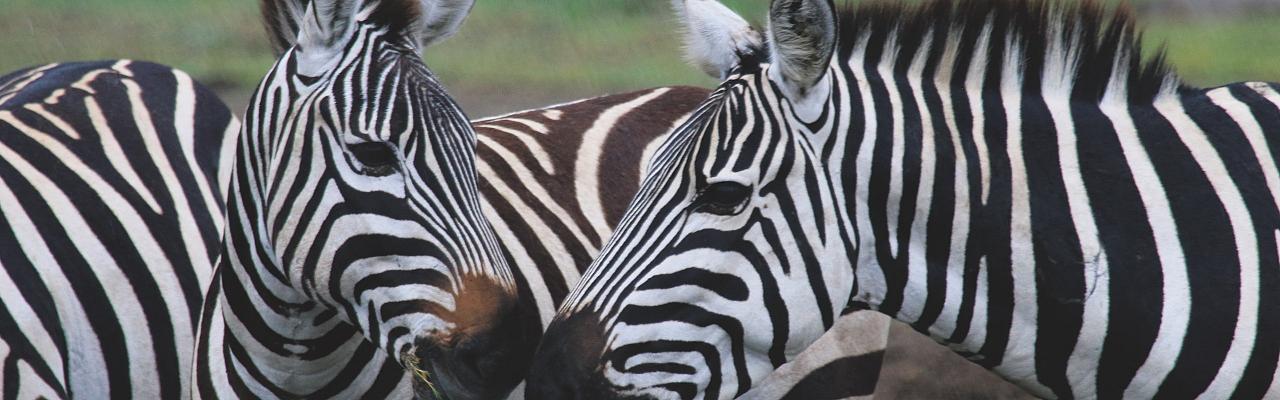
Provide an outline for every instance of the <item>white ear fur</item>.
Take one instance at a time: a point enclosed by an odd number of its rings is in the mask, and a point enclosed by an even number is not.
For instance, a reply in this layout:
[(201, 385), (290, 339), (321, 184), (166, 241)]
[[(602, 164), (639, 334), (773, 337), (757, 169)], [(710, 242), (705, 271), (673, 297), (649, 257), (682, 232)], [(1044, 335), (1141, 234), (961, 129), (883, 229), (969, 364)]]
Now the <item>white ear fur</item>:
[(297, 54), (299, 73), (309, 76), (319, 76), (333, 60), (344, 44), (339, 42), (355, 24), (356, 15), (355, 2), (336, 0), (316, 0), (311, 2), (303, 14), (297, 38)]
[(301, 22), (306, 14), (309, 0), (273, 0), (262, 2), (262, 9), (268, 31), (270, 41), (277, 57), (282, 54), (297, 43), (297, 38)]
[(421, 0), (421, 18), (418, 38), (421, 50), (431, 45), (455, 34), (471, 11), (476, 0), (441, 0), (435, 1)]
[(687, 59), (708, 74), (722, 80), (731, 69), (739, 65), (741, 56), (761, 47), (761, 35), (748, 24), (743, 18), (715, 0), (673, 0), (673, 7), (685, 28), (685, 47)]
[(821, 107), (829, 93), (829, 82), (825, 78), (835, 49), (837, 30), (834, 6), (830, 0), (774, 0), (770, 7), (769, 30), (771, 49), (771, 59), (770, 78), (780, 86), (796, 107), (798, 112), (802, 112), (801, 108)]

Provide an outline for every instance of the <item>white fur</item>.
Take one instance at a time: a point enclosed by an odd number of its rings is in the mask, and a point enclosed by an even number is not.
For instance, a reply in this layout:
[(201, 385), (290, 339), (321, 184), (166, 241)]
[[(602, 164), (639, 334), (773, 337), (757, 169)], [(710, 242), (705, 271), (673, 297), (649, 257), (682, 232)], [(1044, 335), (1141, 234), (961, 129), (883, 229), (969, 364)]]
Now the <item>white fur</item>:
[(790, 101), (795, 115), (800, 120), (804, 122), (812, 122), (818, 119), (829, 102), (831, 91), (831, 74), (826, 74), (812, 87), (802, 91), (777, 76), (779, 68), (769, 68), (769, 78), (782, 89)]
[[(332, 63), (336, 61), (342, 48), (341, 44), (336, 42), (336, 38), (349, 32), (355, 22), (353, 5), (349, 3), (341, 4), (334, 0), (319, 0), (311, 3), (307, 8), (299, 25), (299, 31), (297, 37), (297, 59), (299, 73), (306, 76), (318, 76), (324, 73)], [(342, 16), (346, 16), (346, 20), (338, 21)], [(346, 8), (338, 13), (339, 7)]]
[(743, 18), (715, 0), (673, 0), (673, 7), (685, 29), (685, 46), (687, 59), (708, 74), (719, 79), (724, 79), (729, 71), (740, 63), (740, 55), (760, 47), (762, 41), (760, 33), (751, 27)]
[(449, 37), (456, 33), (474, 6), (475, 0), (449, 0), (429, 1), (423, 0), (421, 7), (422, 14), (420, 24), (419, 36), (420, 50)]

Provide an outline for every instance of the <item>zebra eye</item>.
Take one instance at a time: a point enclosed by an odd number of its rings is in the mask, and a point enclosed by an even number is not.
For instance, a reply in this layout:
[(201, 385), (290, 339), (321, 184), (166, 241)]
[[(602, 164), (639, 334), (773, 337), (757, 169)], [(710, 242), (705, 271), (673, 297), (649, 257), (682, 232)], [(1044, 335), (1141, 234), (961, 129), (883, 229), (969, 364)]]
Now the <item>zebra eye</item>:
[(364, 166), (362, 173), (369, 176), (380, 177), (389, 175), (394, 172), (399, 160), (395, 150), (391, 145), (381, 142), (365, 142), (348, 146), (349, 152)]
[(710, 184), (699, 193), (694, 203), (694, 210), (719, 215), (732, 215), (738, 212), (741, 205), (747, 201), (752, 192), (751, 187), (735, 182), (725, 181)]

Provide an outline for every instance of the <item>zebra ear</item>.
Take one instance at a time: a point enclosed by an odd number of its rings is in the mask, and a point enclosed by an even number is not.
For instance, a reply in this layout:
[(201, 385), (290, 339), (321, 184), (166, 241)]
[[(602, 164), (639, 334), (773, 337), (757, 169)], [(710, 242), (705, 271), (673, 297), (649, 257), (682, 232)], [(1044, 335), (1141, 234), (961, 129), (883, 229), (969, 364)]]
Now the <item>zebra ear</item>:
[(264, 19), (264, 24), (267, 31), (269, 40), (277, 57), (281, 55), (296, 43), (301, 21), (305, 14), (310, 0), (263, 0), (260, 5), (261, 13)]
[(771, 78), (784, 89), (793, 101), (811, 97), (811, 89), (818, 85), (828, 69), (835, 49), (837, 29), (834, 6), (831, 0), (776, 0), (771, 3), (769, 19), (769, 35), (772, 52), (771, 59)]
[(686, 59), (713, 77), (723, 80), (731, 70), (743, 61), (744, 56), (756, 53), (761, 47), (761, 35), (740, 16), (715, 0), (673, 0), (673, 7), (684, 28)]
[(421, 15), (418, 24), (418, 33), (417, 37), (421, 50), (455, 34), (474, 6), (475, 0), (421, 0)]
[(334, 0), (313, 0), (301, 16), (300, 26), (296, 39), (300, 62), (299, 67), (301, 72), (308, 75), (316, 75), (317, 69), (327, 65), (344, 44), (342, 40), (354, 26), (357, 7), (354, 1)]

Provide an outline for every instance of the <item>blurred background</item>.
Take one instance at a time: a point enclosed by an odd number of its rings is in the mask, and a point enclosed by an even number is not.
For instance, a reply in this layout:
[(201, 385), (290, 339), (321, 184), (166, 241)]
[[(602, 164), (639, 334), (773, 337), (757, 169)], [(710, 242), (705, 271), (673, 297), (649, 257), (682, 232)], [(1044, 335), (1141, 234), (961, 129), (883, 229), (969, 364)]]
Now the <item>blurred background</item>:
[[(711, 85), (715, 83), (682, 61), (677, 27), (666, 0), (480, 0), (458, 36), (426, 51), (427, 62), (473, 118), (589, 96), (671, 84)], [(117, 58), (143, 59), (176, 66), (216, 89), (238, 110), (273, 59), (260, 24), (256, 0), (0, 0), (0, 72), (47, 62)], [(1139, 10), (1151, 44), (1167, 43), (1173, 64), (1194, 85), (1212, 85), (1241, 80), (1280, 80), (1280, 0), (1130, 0)], [(726, 4), (758, 25), (763, 21), (768, 0), (723, 0)]]
[[(426, 51), (427, 62), (473, 118), (586, 97), (658, 86), (680, 84), (708, 86), (716, 83), (683, 62), (677, 26), (667, 0), (480, 0), (459, 35)], [(0, 0), (0, 74), (22, 67), (51, 62), (120, 58), (154, 61), (182, 68), (218, 92), (238, 112), (243, 109), (251, 90), (274, 60), (261, 27), (256, 0)], [(1167, 45), (1172, 64), (1192, 85), (1209, 86), (1243, 80), (1280, 81), (1280, 0), (1132, 0), (1147, 33), (1144, 40), (1153, 46)], [(1030, 397), (899, 324), (894, 333), (878, 393), (888, 398), (1021, 398)], [(721, 0), (761, 27), (768, 0)]]

